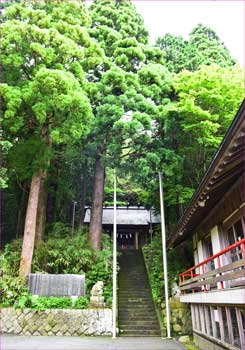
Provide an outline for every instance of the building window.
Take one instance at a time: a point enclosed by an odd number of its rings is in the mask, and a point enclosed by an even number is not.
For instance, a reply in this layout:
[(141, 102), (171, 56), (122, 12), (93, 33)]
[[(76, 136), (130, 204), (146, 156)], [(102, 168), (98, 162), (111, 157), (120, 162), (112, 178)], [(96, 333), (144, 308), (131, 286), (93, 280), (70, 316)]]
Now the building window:
[[(213, 256), (213, 249), (211, 239), (211, 235), (209, 234), (203, 241), (203, 246), (204, 258), (206, 259), (212, 256)], [(208, 272), (214, 269), (215, 269), (215, 267), (214, 260), (212, 260), (206, 264), (205, 267), (205, 272)]]
[[(243, 238), (244, 238), (244, 222), (242, 219), (242, 218), (235, 222), (228, 228), (227, 233), (228, 244), (231, 245), (237, 242)], [(231, 250), (230, 254), (230, 258), (231, 262), (234, 262), (240, 259), (242, 259), (242, 256), (241, 247), (236, 247), (235, 249)]]

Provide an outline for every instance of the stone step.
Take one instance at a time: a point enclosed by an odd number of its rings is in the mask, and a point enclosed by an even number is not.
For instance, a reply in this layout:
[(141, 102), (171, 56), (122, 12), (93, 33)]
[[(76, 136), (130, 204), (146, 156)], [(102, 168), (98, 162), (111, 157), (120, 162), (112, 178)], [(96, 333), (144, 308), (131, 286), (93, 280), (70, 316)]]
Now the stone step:
[(129, 322), (133, 321), (131, 322), (156, 322), (154, 321), (158, 322), (157, 318), (154, 316), (141, 316), (140, 318), (134, 315), (130, 317), (129, 315), (125, 316), (126, 315), (121, 315), (118, 317), (119, 323), (124, 323), (129, 321)]
[(124, 289), (120, 291), (120, 286), (119, 287), (119, 294), (117, 295), (122, 296), (126, 295), (124, 296), (126, 296), (132, 293), (135, 294), (139, 295), (139, 297), (143, 295), (146, 296), (151, 297), (151, 290), (149, 289), (143, 288), (145, 289), (139, 290), (137, 292), (137, 290), (133, 288), (128, 288), (127, 290), (125, 286), (121, 286), (121, 288), (122, 288)]
[(131, 251), (129, 252), (122, 252), (119, 262), (120, 262), (119, 279), (118, 302), (119, 310), (118, 315), (120, 334), (122, 336), (137, 336), (141, 337), (148, 336), (161, 336), (160, 328), (156, 314), (155, 307), (152, 298), (152, 294), (142, 254), (140, 251)]
[(129, 308), (119, 312), (121, 313), (118, 314), (118, 315), (123, 316), (132, 316), (137, 317), (146, 316), (150, 316), (151, 314), (155, 315), (155, 309), (153, 308), (143, 309)]
[(140, 279), (141, 278), (137, 279), (136, 277), (128, 278), (128, 277), (124, 279), (118, 279), (119, 283), (119, 285), (122, 284), (130, 284), (130, 282), (134, 283), (138, 285), (148, 286), (148, 285), (147, 281)]
[(119, 304), (119, 308), (122, 308), (126, 310), (131, 309), (137, 309), (135, 310), (142, 309), (153, 309), (155, 310), (154, 304), (150, 302), (146, 303), (123, 303), (119, 301), (118, 306)]
[(134, 337), (143, 336), (161, 336), (161, 334), (160, 330), (156, 331), (157, 330), (137, 330), (131, 329), (133, 330), (129, 331), (120, 330), (120, 336), (130, 336)]
[(127, 298), (125, 296), (124, 299), (119, 298), (119, 302), (121, 302), (121, 304), (130, 304), (143, 305), (148, 304), (153, 305), (153, 301), (149, 298), (138, 298), (138, 299), (137, 301), (137, 297), (131, 296)]
[(139, 298), (137, 299), (141, 299), (137, 302), (139, 304), (148, 302), (149, 300), (152, 304), (153, 303), (151, 298), (150, 298), (145, 295), (140, 296), (129, 294), (131, 295), (124, 296), (126, 295), (121, 296), (120, 298), (120, 295), (118, 299), (120, 302), (120, 300), (126, 303), (131, 302), (135, 302), (132, 300)]
[(123, 308), (125, 309), (118, 314), (121, 315), (127, 315), (125, 314), (133, 315), (131, 314), (138, 315), (146, 315), (146, 316), (150, 314), (151, 313), (155, 314), (155, 309), (153, 307), (143, 308), (130, 307), (126, 308)]
[(154, 304), (150, 301), (146, 303), (124, 303), (120, 302), (120, 299), (118, 305), (124, 308), (125, 309), (132, 309), (130, 308), (137, 309), (145, 309), (143, 308), (147, 309), (149, 308), (151, 309), (155, 309), (154, 306)]
[[(137, 292), (137, 290), (127, 290), (126, 292), (126, 288), (124, 292), (119, 292), (118, 297), (135, 297), (133, 298), (137, 297), (139, 298), (144, 297), (150, 299), (152, 299), (151, 291), (149, 290), (142, 290), (141, 292)], [(125, 288), (124, 286), (123, 288)]]
[(132, 329), (135, 330), (142, 330), (149, 331), (147, 330), (151, 331), (154, 330), (159, 331), (159, 326), (155, 325), (139, 325), (139, 326), (135, 324), (131, 323), (133, 324), (129, 324), (119, 325), (119, 329), (125, 331), (131, 331)]
[(139, 280), (131, 278), (130, 279), (124, 280), (119, 280), (119, 286), (128, 287), (132, 288), (135, 287), (139, 287), (139, 289), (143, 289), (147, 287), (148, 287), (148, 285), (147, 281), (143, 281), (139, 279)]
[(152, 327), (155, 328), (159, 329), (159, 326), (157, 320), (147, 321), (138, 320), (136, 321), (128, 320), (127, 322), (119, 319), (119, 328), (126, 329), (130, 327), (133, 328), (138, 329), (142, 328), (143, 329), (147, 329), (147, 328), (151, 329)]
[(130, 313), (126, 314), (120, 314), (118, 318), (120, 323), (122, 319), (123, 320), (125, 321), (128, 320), (131, 322), (132, 319), (135, 322), (142, 320), (146, 320), (144, 321), (151, 320), (156, 320), (156, 318), (151, 318), (150, 320), (148, 314), (140, 313), (142, 314), (138, 313)]

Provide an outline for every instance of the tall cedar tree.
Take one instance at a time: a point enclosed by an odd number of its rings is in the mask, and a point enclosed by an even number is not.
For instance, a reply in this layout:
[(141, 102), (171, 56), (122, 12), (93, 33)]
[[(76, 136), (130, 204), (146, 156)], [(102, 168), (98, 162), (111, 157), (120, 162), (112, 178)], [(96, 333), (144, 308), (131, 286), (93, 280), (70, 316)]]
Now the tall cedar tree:
[[(92, 27), (90, 34), (99, 41), (107, 56), (110, 68), (103, 72), (100, 81), (97, 85), (97, 90), (92, 90), (90, 96), (95, 117), (93, 130), (94, 136), (94, 147), (97, 151), (95, 157), (95, 170), (90, 231), (90, 239), (96, 251), (101, 248), (100, 241), (102, 225), (102, 218), (105, 172), (105, 164), (118, 167), (122, 158), (133, 159), (141, 156), (151, 142), (151, 131), (153, 122), (159, 115), (158, 105), (163, 95), (167, 96), (170, 91), (170, 84), (168, 72), (161, 64), (163, 60), (163, 56), (159, 49), (147, 46), (148, 36), (141, 17), (137, 13), (134, 5), (129, 1), (94, 1), (90, 8), (92, 20)], [(142, 92), (143, 86), (147, 88)]]
[(185, 40), (180, 36), (176, 36), (169, 33), (165, 34), (163, 37), (159, 37), (156, 42), (156, 46), (165, 52), (166, 65), (171, 72), (179, 73), (180, 71), (185, 70), (194, 71), (200, 68), (201, 65), (210, 65), (213, 63), (217, 64), (222, 67), (228, 67), (234, 65), (235, 61), (231, 56), (228, 50), (215, 32), (210, 28), (199, 23), (191, 32), (189, 35), (189, 40)]
[(10, 6), (6, 11), (2, 26), (1, 61), (4, 81), (1, 85), (1, 95), (5, 104), (5, 112), (3, 118), (3, 124), (6, 134), (14, 139), (16, 143), (32, 139), (39, 145), (32, 155), (32, 178), (26, 217), (20, 268), (20, 276), (25, 278), (30, 271), (35, 239), (37, 211), (41, 182), (47, 171), (51, 153), (52, 144), (69, 144), (85, 136), (88, 132), (92, 113), (90, 104), (86, 94), (86, 84), (84, 70), (99, 64), (103, 61), (103, 53), (95, 42), (90, 39), (86, 29), (89, 23), (83, 3), (66, 1), (62, 2), (58, 1), (29, 2), (27, 7), (25, 4)]
[(127, 90), (131, 90), (135, 89), (135, 78), (133, 72), (137, 70), (137, 66), (144, 58), (142, 50), (138, 47), (140, 43), (146, 43), (147, 39), (147, 33), (143, 25), (142, 19), (136, 12), (134, 5), (129, 1), (113, 1), (103, 0), (101, 1), (94, 1), (90, 8), (90, 12), (92, 20), (92, 26), (91, 35), (99, 41), (108, 58), (108, 65), (101, 74), (101, 80), (97, 85), (97, 91), (91, 91), (90, 97), (93, 101), (95, 119), (94, 132), (95, 147), (96, 151), (95, 158), (95, 167), (92, 204), (92, 213), (90, 222), (89, 237), (95, 250), (101, 250), (101, 244), (102, 216), (103, 204), (105, 169), (105, 165), (103, 159), (106, 154), (108, 146), (114, 133), (113, 126), (118, 122), (125, 112), (122, 96), (124, 96)]

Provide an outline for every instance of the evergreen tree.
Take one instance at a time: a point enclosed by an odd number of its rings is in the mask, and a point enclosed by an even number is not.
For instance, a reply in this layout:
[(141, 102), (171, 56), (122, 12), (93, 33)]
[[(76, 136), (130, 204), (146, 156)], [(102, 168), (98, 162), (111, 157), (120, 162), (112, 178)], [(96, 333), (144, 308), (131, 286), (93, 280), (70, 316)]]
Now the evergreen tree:
[(32, 155), (32, 179), (27, 210), (20, 272), (21, 276), (26, 277), (30, 270), (36, 227), (37, 210), (41, 183), (45, 176), (49, 161), (52, 144), (67, 144), (81, 138), (87, 133), (92, 114), (90, 104), (86, 95), (86, 82), (84, 76), (84, 69), (101, 63), (103, 59), (103, 53), (91, 39), (85, 29), (89, 22), (84, 7), (82, 3), (66, 1), (62, 2), (58, 1), (30, 2), (27, 7), (23, 4), (10, 6), (5, 13), (4, 22), (2, 26), (1, 61), (3, 68), (3, 81), (5, 81), (1, 86), (1, 95), (6, 104), (6, 108), (3, 118), (3, 124), (6, 136), (13, 135), (17, 144), (22, 140), (33, 140), (39, 145)]
[(90, 12), (92, 20), (92, 27), (90, 34), (101, 44), (108, 58), (108, 64), (100, 71), (101, 77), (96, 77), (96, 73), (94, 79), (100, 79), (97, 84), (97, 90), (93, 89), (90, 94), (92, 102), (95, 118), (91, 136), (93, 147), (95, 151), (95, 165), (92, 206), (92, 212), (90, 224), (90, 239), (95, 250), (100, 250), (100, 246), (102, 223), (103, 197), (104, 193), (105, 165), (105, 159), (109, 157), (110, 163), (121, 155), (122, 149), (122, 145), (128, 140), (128, 133), (137, 135), (139, 124), (149, 124), (149, 121), (142, 119), (140, 114), (134, 117), (130, 123), (124, 123), (123, 116), (133, 108), (134, 103), (138, 102), (138, 105), (143, 100), (138, 94), (139, 87), (136, 74), (146, 58), (143, 50), (144, 45), (147, 41), (147, 33), (144, 27), (142, 18), (137, 13), (134, 5), (129, 0), (119, 1), (105, 1), (94, 1), (90, 8)]
[(213, 63), (217, 64), (222, 67), (228, 67), (234, 65), (235, 61), (231, 56), (227, 48), (214, 31), (210, 28), (201, 24), (199, 24), (193, 29), (189, 35), (189, 40), (185, 41), (181, 36), (175, 36), (171, 34), (167, 34), (162, 37), (159, 37), (156, 42), (156, 46), (165, 52), (166, 65), (171, 72), (179, 73), (181, 71), (186, 69), (190, 71), (195, 71), (199, 69), (201, 65), (210, 65)]
[(172, 34), (168, 33), (163, 36), (164, 37), (159, 37), (156, 42), (156, 47), (158, 47), (163, 51), (165, 55), (166, 65), (170, 72), (174, 72), (177, 73), (187, 68), (189, 64), (188, 60), (189, 54), (189, 47), (188, 42), (184, 40), (181, 36), (176, 36)]
[(189, 47), (190, 45), (189, 64), (188, 69), (193, 71), (198, 69), (202, 65), (210, 65), (213, 63), (218, 65), (222, 67), (228, 67), (235, 64), (234, 58), (233, 60), (230, 53), (223, 43), (214, 31), (210, 28), (199, 23), (191, 32), (189, 36)]

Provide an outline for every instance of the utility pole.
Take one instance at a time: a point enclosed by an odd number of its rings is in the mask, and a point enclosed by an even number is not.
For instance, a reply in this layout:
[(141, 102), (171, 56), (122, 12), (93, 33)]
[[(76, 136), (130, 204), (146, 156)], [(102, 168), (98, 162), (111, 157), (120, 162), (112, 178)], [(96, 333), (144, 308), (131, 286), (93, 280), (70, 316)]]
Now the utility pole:
[(153, 228), (152, 227), (152, 208), (150, 208), (149, 212), (150, 210), (150, 227), (149, 231), (150, 235), (150, 243), (152, 243)]
[(73, 208), (72, 223), (72, 238), (74, 235), (74, 230), (75, 216), (76, 204), (78, 203), (75, 201), (73, 201)]
[(116, 340), (117, 316), (117, 209), (116, 204), (117, 200), (116, 193), (117, 186), (116, 181), (116, 171), (114, 171), (114, 212), (113, 233), (113, 301), (112, 305), (113, 317), (113, 327), (112, 338)]
[(159, 172), (159, 186), (160, 198), (161, 218), (162, 242), (163, 262), (164, 278), (165, 296), (166, 314), (166, 316), (167, 338), (171, 338), (170, 329), (170, 312), (169, 308), (168, 287), (168, 280), (167, 265), (167, 261), (166, 240), (165, 222), (164, 209), (163, 191), (162, 186), (162, 173)]

